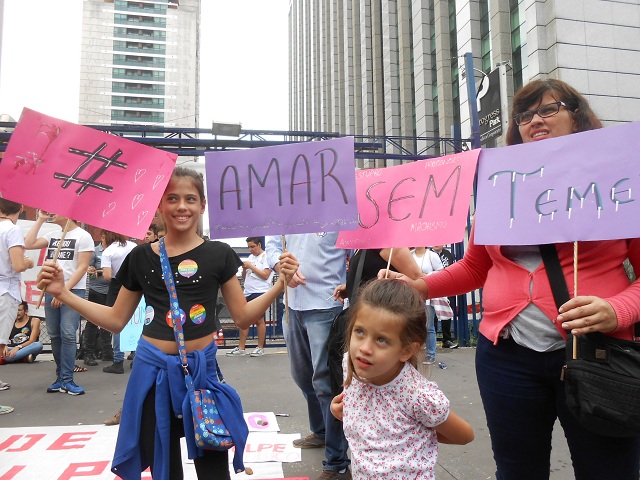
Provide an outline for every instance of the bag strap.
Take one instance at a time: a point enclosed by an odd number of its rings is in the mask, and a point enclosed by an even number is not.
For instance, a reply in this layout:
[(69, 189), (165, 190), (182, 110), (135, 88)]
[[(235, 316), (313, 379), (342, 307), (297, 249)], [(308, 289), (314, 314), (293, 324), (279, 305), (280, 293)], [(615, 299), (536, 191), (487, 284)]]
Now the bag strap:
[(163, 237), (159, 242), (159, 247), (160, 259), (164, 281), (169, 295), (171, 317), (174, 331), (174, 336), (177, 344), (179, 355), (185, 378), (185, 382), (188, 392), (194, 391), (193, 382), (188, 367), (187, 354), (185, 344), (184, 335), (180, 318), (180, 310), (177, 293), (166, 250)]
[[(543, 245), (539, 245), (539, 247), (549, 280), (556, 305), (558, 309), (563, 304), (570, 299), (569, 291), (565, 278), (563, 274), (555, 244), (547, 244)], [(640, 321), (634, 324), (634, 339), (640, 338)]]
[(561, 305), (570, 300), (570, 296), (566, 280), (564, 276), (555, 244), (538, 245), (547, 274), (556, 306), (559, 309)]
[(367, 250), (363, 248), (360, 259), (356, 268), (356, 273), (354, 279), (354, 284), (351, 292), (356, 292), (361, 282), (363, 269), (366, 258)]

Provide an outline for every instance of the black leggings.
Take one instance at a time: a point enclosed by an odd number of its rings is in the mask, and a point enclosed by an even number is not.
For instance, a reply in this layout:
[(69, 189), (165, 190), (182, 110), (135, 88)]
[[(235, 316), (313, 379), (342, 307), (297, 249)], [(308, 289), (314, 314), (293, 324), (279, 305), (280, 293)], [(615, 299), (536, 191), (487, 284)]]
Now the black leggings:
[[(156, 389), (154, 384), (143, 402), (140, 440), (142, 453), (150, 465), (152, 476), (153, 472), (154, 447), (156, 423), (155, 400)], [(201, 480), (230, 480), (228, 457), (228, 451), (206, 450), (203, 456), (194, 459), (195, 468), (197, 473), (197, 478)], [(180, 446), (180, 438), (183, 434), (183, 420), (177, 418), (172, 414), (170, 425), (169, 468), (169, 480), (183, 480), (182, 460)]]

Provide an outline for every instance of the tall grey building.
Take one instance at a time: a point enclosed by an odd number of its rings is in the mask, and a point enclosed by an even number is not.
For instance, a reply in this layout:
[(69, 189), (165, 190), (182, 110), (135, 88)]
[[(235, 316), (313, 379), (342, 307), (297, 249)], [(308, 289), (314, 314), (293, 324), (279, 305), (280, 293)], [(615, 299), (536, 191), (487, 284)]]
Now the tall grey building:
[(79, 124), (154, 125), (172, 127), (198, 127), (199, 93), (199, 54), (200, 0), (83, 0), (83, 13)]
[(476, 83), (501, 62), (508, 62), (507, 75), (508, 96), (532, 79), (553, 77), (565, 80), (586, 95), (605, 125), (637, 120), (640, 107), (640, 0), (290, 0), (290, 126), (292, 130), (330, 131), (348, 134), (424, 137), (450, 137), (457, 125), (464, 139), (470, 136), (470, 118), (463, 56), (467, 51), (473, 54)]

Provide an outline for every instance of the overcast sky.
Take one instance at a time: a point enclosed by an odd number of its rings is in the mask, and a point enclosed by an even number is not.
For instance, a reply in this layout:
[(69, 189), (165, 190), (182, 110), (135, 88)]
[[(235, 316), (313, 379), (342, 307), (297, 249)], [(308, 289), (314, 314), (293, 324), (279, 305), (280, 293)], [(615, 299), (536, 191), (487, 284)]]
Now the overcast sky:
[[(241, 123), (244, 129), (265, 130), (286, 130), (288, 126), (288, 21), (289, 0), (202, 0), (201, 57), (200, 128), (210, 128), (212, 121)], [(9, 114), (17, 121), (24, 106), (54, 117), (77, 123), (79, 106), (80, 49), (82, 26), (82, 0), (5, 0), (0, 63), (0, 114)], [(231, 239), (230, 244), (246, 246), (244, 239)], [(209, 224), (205, 215), (205, 230)]]
[[(286, 130), (288, 126), (288, 52), (287, 35), (289, 0), (202, 0), (201, 79), (201, 92), (200, 127), (209, 127), (212, 121), (240, 122), (245, 129)], [(82, 0), (4, 0), (4, 19), (2, 27), (2, 48), (0, 60), (0, 114), (9, 114), (17, 120), (24, 106), (58, 118), (73, 122), (78, 120), (78, 102)]]

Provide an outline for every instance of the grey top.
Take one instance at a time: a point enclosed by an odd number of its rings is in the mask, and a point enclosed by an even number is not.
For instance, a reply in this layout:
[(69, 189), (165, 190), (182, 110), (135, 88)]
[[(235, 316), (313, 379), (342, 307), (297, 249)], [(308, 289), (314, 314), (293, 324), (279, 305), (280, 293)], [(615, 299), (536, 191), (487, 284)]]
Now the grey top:
[[(529, 303), (507, 326), (507, 332), (517, 344), (538, 352), (556, 351), (565, 347), (565, 341), (549, 318), (533, 303)], [(505, 257), (532, 272), (541, 264), (542, 258), (537, 245), (531, 246), (502, 246), (501, 251)], [(530, 293), (533, 289), (533, 276), (530, 285)]]

